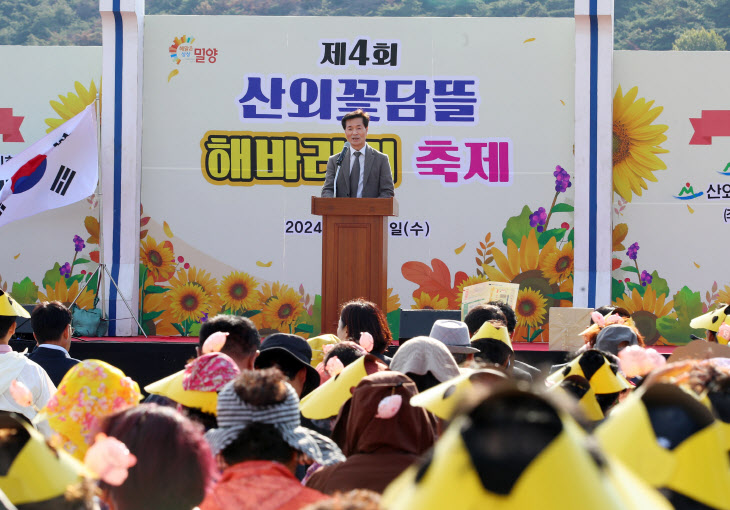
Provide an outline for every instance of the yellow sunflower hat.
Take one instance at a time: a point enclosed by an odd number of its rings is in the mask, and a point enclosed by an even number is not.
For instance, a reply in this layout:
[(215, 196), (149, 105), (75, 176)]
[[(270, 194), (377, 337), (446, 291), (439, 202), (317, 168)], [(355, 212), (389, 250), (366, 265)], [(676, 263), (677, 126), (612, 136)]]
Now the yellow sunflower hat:
[[(555, 509), (627, 510), (670, 510), (671, 506), (661, 496), (625, 469), (608, 459), (599, 464), (585, 446), (586, 435), (574, 421), (563, 416), (547, 401), (538, 395), (514, 390), (493, 393), (467, 415), (457, 416), (420, 466), (411, 466), (385, 490), (381, 504), (386, 510), (439, 510), (453, 508), (472, 510), (483, 508), (493, 510)], [(517, 447), (515, 440), (529, 434), (530, 441)], [(500, 423), (500, 418), (511, 414), (518, 419)], [(537, 413), (543, 421), (530, 420)], [(534, 457), (523, 452), (534, 450)], [(526, 408), (527, 401), (535, 402)]]
[(352, 397), (351, 389), (359, 384), (362, 379), (368, 375), (387, 368), (379, 359), (372, 355), (366, 355), (359, 358), (354, 362), (347, 366), (338, 374), (330, 379), (303, 398), (300, 403), (300, 410), (303, 416), (310, 419), (326, 419), (338, 414), (342, 405)]
[(575, 375), (571, 375), (559, 383), (551, 387), (548, 391), (568, 395), (576, 400), (579, 408), (586, 418), (591, 421), (600, 421), (604, 419), (604, 415), (598, 402), (595, 393), (588, 380), (581, 376)]
[[(614, 409), (608, 419), (596, 429), (595, 434), (604, 450), (621, 461), (638, 476), (654, 487), (668, 489), (715, 509), (730, 510), (730, 465), (723, 432), (709, 409), (698, 400), (677, 386), (666, 384), (655, 384), (646, 389), (638, 391)], [(681, 409), (680, 413), (669, 414), (668, 409)]]
[(324, 334), (307, 340), (312, 350), (312, 356), (311, 365), (316, 368), (319, 363), (323, 362), (325, 356), (324, 345), (334, 345), (340, 342), (340, 340), (335, 334)]
[(487, 320), (471, 338), (472, 343), (474, 340), (487, 339), (497, 340), (505, 344), (513, 351), (512, 343), (506, 327), (502, 326), (496, 327)]
[[(690, 328), (710, 330), (717, 333), (721, 325), (724, 323), (730, 324), (730, 305), (723, 303), (722, 302), (717, 309), (697, 317), (690, 321)], [(727, 341), (719, 337), (718, 338), (718, 342), (725, 344), (727, 344)]]
[(507, 374), (495, 369), (486, 369), (477, 371), (468, 371), (461, 375), (437, 385), (413, 396), (410, 400), (411, 406), (424, 408), (443, 420), (451, 420), (457, 406), (479, 381), (488, 378), (495, 380), (508, 380)]
[(0, 290), (0, 316), (14, 316), (26, 318), (30, 318), (30, 315), (26, 309), (18, 303), (6, 292)]
[(548, 376), (546, 380), (549, 386), (559, 383), (569, 376), (576, 375), (583, 377), (588, 381), (596, 394), (607, 394), (616, 393), (632, 387), (623, 375), (619, 372), (615, 366), (612, 367), (609, 361), (604, 354), (596, 350), (588, 350), (570, 362), (562, 369)]
[(0, 475), (0, 489), (14, 505), (19, 505), (43, 502), (64, 495), (68, 487), (81, 481), (82, 477), (88, 474), (82, 464), (63, 451), (52, 449), (46, 442), (43, 436), (25, 420), (14, 413), (0, 412), (0, 429), (14, 431), (14, 439), (23, 442), (20, 450), (12, 461), (7, 471)]

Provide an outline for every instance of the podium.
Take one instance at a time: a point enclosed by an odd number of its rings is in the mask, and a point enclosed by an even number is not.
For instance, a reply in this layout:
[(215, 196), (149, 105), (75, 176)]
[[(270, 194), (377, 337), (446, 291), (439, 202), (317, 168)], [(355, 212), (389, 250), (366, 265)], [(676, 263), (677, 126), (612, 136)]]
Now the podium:
[(387, 292), (387, 261), (388, 241), (387, 216), (398, 216), (398, 202), (393, 198), (328, 198), (312, 197), (312, 214), (322, 216), (322, 302), (321, 333), (336, 333), (339, 320), (339, 307), (342, 303), (357, 298), (363, 298), (376, 303), (386, 314)]

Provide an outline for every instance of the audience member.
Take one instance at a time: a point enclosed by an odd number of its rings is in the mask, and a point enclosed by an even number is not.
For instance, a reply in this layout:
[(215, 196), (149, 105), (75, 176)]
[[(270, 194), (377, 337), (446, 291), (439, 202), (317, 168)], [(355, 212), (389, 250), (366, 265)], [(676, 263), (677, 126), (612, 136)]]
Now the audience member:
[(307, 506), (302, 510), (381, 510), (380, 503), (380, 494), (373, 491), (362, 489), (357, 489), (345, 493), (337, 492), (329, 499), (322, 500)]
[(34, 336), (39, 345), (28, 357), (31, 360), (43, 367), (55, 385), (59, 385), (63, 377), (79, 360), (70, 357), (69, 352), (71, 344), (72, 325), (72, 313), (60, 302), (56, 300), (51, 302), (43, 302), (35, 307), (31, 314), (31, 323)]
[[(20, 353), (14, 352), (8, 343), (16, 331), (16, 321), (18, 317), (30, 318), (30, 314), (8, 294), (0, 290), (0, 410), (19, 413), (31, 420), (35, 417), (39, 409), (46, 405), (56, 388), (43, 368)], [(19, 403), (12, 394), (19, 382), (30, 391), (30, 401)], [(49, 429), (41, 427), (44, 433), (49, 433)]]
[[(340, 341), (330, 349), (328, 349), (322, 362), (316, 368), (320, 375), (320, 385), (325, 383), (331, 377), (330, 370), (336, 373), (338, 369), (333, 369), (330, 360), (336, 358), (342, 364), (342, 368), (348, 366), (363, 356), (368, 352), (358, 344), (351, 341)], [(330, 362), (330, 369), (326, 368)]]
[(152, 404), (142, 405), (112, 414), (104, 419), (100, 428), (101, 432), (122, 442), (137, 459), (136, 464), (129, 469), (127, 479), (119, 486), (113, 486), (105, 483), (101, 484), (102, 498), (112, 510), (138, 510), (143, 509), (166, 510), (191, 510), (202, 501), (213, 483), (215, 472), (215, 464), (209, 447), (203, 436), (202, 426), (192, 422), (173, 409)]
[(372, 335), (374, 343), (371, 353), (386, 363), (390, 364), (390, 358), (384, 354), (392, 341), (392, 336), (385, 315), (374, 303), (361, 299), (356, 299), (342, 305), (337, 335), (342, 340), (350, 340), (358, 343), (362, 333), (366, 332)]
[(467, 326), (469, 331), (469, 336), (473, 337), (485, 322), (502, 322), (506, 327), (506, 317), (500, 308), (495, 304), (478, 305), (470, 310), (464, 317), (464, 322)]
[(307, 482), (307, 486), (328, 494), (355, 489), (368, 489), (380, 493), (397, 476), (431, 447), (435, 440), (435, 434), (430, 417), (424, 409), (411, 406), (410, 399), (418, 393), (416, 386), (407, 376), (397, 372), (385, 371), (364, 377), (354, 390), (351, 398), (342, 408), (333, 427), (333, 437), (347, 458), (346, 462), (324, 467), (314, 473)]
[(434, 322), (429, 337), (433, 338), (443, 343), (452, 355), (459, 366), (474, 359), (474, 354), (479, 352), (479, 350), (471, 346), (469, 329), (465, 322), (453, 320), (439, 319)]
[(297, 465), (305, 461), (315, 461), (324, 466), (343, 461), (344, 457), (337, 446), (330, 440), (300, 425), (299, 402), (296, 392), (278, 369), (271, 368), (254, 371), (243, 371), (237, 379), (226, 385), (220, 393), (218, 404), (218, 418), (219, 428), (209, 431), (206, 436), (224, 471), (221, 479), (201, 505), (201, 510), (295, 510), (327, 497), (316, 491), (302, 486), (294, 475)]
[(401, 345), (391, 361), (390, 369), (405, 374), (415, 382), (419, 392), (427, 389), (460, 375), (459, 368), (450, 352), (442, 342), (429, 337), (422, 336), (410, 339)]
[(253, 322), (247, 318), (234, 315), (220, 314), (209, 319), (201, 325), (199, 336), (198, 355), (202, 354), (203, 344), (210, 335), (216, 332), (223, 332), (228, 334), (225, 344), (220, 352), (227, 355), (234, 360), (241, 370), (253, 369), (260, 344), (260, 335)]
[(304, 397), (320, 385), (320, 376), (316, 369), (311, 365), (312, 355), (312, 350), (306, 340), (296, 335), (281, 333), (276, 333), (266, 338), (262, 344), (260, 353), (255, 363), (256, 369), (262, 369), (276, 367), (287, 377), (289, 382), (296, 391), (300, 399)]

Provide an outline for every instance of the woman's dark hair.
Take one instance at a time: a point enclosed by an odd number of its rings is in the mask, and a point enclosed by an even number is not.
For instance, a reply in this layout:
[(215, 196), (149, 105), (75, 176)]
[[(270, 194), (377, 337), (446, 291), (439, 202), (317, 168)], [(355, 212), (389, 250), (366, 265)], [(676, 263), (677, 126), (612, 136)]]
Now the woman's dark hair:
[(214, 476), (214, 460), (208, 445), (203, 436), (202, 428), (173, 409), (152, 404), (144, 404), (108, 416), (102, 424), (101, 432), (118, 439), (137, 457), (137, 464), (129, 469), (129, 476), (121, 486), (117, 487), (100, 484), (119, 510), (137, 510), (143, 508), (153, 508), (157, 510), (173, 510), (190, 509), (202, 502)]
[(0, 337), (5, 337), (13, 324), (16, 322), (17, 318), (16, 316), (4, 316), (0, 315)]
[(334, 345), (332, 349), (324, 356), (323, 362), (325, 366), (330, 359), (335, 356), (346, 366), (356, 361), (365, 354), (363, 352), (355, 342), (349, 341), (343, 341)]
[(471, 346), (480, 350), (480, 352), (474, 354), (475, 358), (476, 359), (506, 367), (509, 360), (513, 353), (505, 343), (495, 339), (485, 338), (472, 341)]
[(420, 393), (441, 383), (429, 370), (424, 374), (415, 374), (410, 372), (406, 374), (409, 378), (413, 380), (417, 388), (419, 393)]
[(373, 354), (383, 354), (392, 340), (392, 335), (388, 326), (386, 318), (383, 312), (374, 303), (361, 299), (356, 299), (342, 305), (340, 319), (347, 330), (349, 338), (358, 343), (361, 333), (366, 332), (370, 333), (373, 337), (374, 341)]

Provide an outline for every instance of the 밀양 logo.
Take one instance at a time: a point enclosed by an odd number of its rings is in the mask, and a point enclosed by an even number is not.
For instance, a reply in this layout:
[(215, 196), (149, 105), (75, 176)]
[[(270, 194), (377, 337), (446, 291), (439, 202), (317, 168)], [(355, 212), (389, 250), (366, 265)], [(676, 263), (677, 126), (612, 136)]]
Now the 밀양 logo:
[[(182, 63), (213, 64), (217, 62), (218, 56), (218, 48), (204, 47), (196, 43), (196, 38), (182, 34), (182, 36), (173, 38), (173, 43), (168, 49), (170, 57), (174, 65), (177, 66)], [(176, 67), (168, 76), (168, 82), (180, 72)]]

